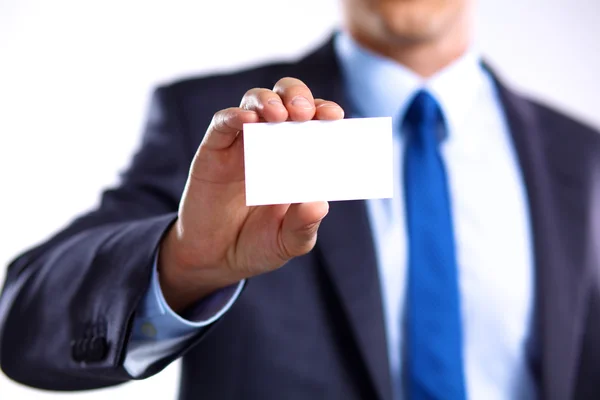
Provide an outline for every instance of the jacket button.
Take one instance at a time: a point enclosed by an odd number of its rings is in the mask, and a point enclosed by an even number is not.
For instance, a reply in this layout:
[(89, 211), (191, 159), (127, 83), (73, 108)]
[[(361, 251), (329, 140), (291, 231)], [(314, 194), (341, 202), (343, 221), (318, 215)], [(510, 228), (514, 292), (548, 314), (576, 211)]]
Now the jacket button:
[(71, 355), (73, 360), (77, 362), (79, 362), (84, 361), (86, 350), (86, 340), (79, 339), (77, 340), (73, 340), (71, 343)]
[(108, 352), (108, 343), (105, 337), (93, 337), (89, 342), (86, 354), (85, 361), (90, 362), (98, 362), (103, 360), (106, 356)]

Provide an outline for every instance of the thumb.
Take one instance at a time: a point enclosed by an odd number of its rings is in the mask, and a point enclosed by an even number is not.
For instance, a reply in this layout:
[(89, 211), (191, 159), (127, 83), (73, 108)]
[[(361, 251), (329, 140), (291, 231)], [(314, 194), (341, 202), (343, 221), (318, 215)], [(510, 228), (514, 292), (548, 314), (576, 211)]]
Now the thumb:
[(288, 259), (308, 253), (314, 246), (316, 242), (318, 228), (321, 222), (328, 212), (329, 206), (327, 202), (321, 201), (322, 202), (300, 203), (290, 205), (284, 217), (280, 234), (280, 250), (286, 259)]

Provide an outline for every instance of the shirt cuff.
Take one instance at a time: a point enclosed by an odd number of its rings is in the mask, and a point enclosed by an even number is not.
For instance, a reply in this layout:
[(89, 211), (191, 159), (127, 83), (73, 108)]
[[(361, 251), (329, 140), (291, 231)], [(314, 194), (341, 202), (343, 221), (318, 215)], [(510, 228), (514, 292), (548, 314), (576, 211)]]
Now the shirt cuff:
[(157, 268), (157, 257), (155, 257), (151, 284), (137, 311), (133, 327), (133, 340), (165, 340), (187, 336), (213, 323), (225, 314), (238, 298), (245, 284), (245, 280), (222, 289), (216, 292), (195, 304), (182, 315), (178, 314), (170, 308), (165, 299), (160, 286)]

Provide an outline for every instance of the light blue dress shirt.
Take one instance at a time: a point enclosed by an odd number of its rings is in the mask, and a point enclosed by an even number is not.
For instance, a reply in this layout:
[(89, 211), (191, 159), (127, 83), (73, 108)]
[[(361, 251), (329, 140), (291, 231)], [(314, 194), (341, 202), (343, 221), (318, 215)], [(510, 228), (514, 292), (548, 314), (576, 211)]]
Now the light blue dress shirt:
[[(350, 117), (392, 116), (393, 120), (395, 177), (393, 199), (367, 200), (379, 271), (392, 379), (396, 399), (401, 399), (403, 320), (407, 257), (402, 178), (402, 158), (403, 146), (400, 126), (404, 112), (412, 95), (421, 88), (429, 90), (440, 103), (447, 122), (448, 137), (441, 151), (447, 168), (456, 238), (464, 338), (465, 377), (468, 396), (474, 399), (531, 399), (537, 396), (527, 357), (534, 312), (534, 267), (528, 209), (523, 181), (503, 112), (491, 79), (481, 66), (475, 52), (470, 52), (428, 80), (422, 79), (403, 66), (367, 51), (342, 32), (335, 37), (335, 50), (341, 65), (345, 85), (352, 108)], [(155, 272), (148, 292), (137, 313), (125, 363), (126, 368), (132, 376), (139, 376), (148, 366), (182, 346), (201, 329), (225, 313), (241, 292), (244, 282), (226, 289), (199, 303), (187, 321), (174, 313), (164, 301)]]

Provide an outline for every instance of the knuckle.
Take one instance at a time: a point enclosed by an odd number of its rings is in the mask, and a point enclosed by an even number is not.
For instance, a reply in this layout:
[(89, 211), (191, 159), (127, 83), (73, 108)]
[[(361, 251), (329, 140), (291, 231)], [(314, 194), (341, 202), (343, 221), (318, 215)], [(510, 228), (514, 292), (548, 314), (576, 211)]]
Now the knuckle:
[(307, 85), (301, 80), (297, 78), (291, 77), (285, 77), (277, 81), (277, 82), (274, 87), (274, 91), (279, 90), (288, 90), (288, 89), (296, 87), (304, 89), (308, 89)]
[(246, 91), (246, 92), (243, 96), (240, 103), (240, 107), (244, 108), (243, 106), (245, 105), (252, 104), (256, 98), (257, 97), (259, 96), (261, 91), (265, 89), (259, 88), (253, 88)]
[(279, 86), (289, 84), (293, 82), (301, 82), (300, 80), (294, 77), (291, 77), (287, 76), (278, 80), (275, 85), (276, 87)]
[(248, 90), (241, 100), (240, 107), (244, 109), (256, 110), (262, 108), (264, 102), (268, 101), (269, 98), (276, 96), (271, 90), (264, 88), (256, 88)]
[(218, 111), (214, 114), (211, 123), (212, 128), (217, 131), (221, 130), (228, 127), (231, 120), (235, 115), (234, 113), (236, 109), (234, 108), (229, 108)]
[(210, 125), (210, 127), (215, 128), (220, 124), (222, 123), (223, 117), (225, 110), (220, 110), (213, 115)]
[(257, 92), (261, 90), (261, 88), (255, 87), (256, 88), (252, 88), (246, 91), (242, 99), (249, 97), (255, 96)]

